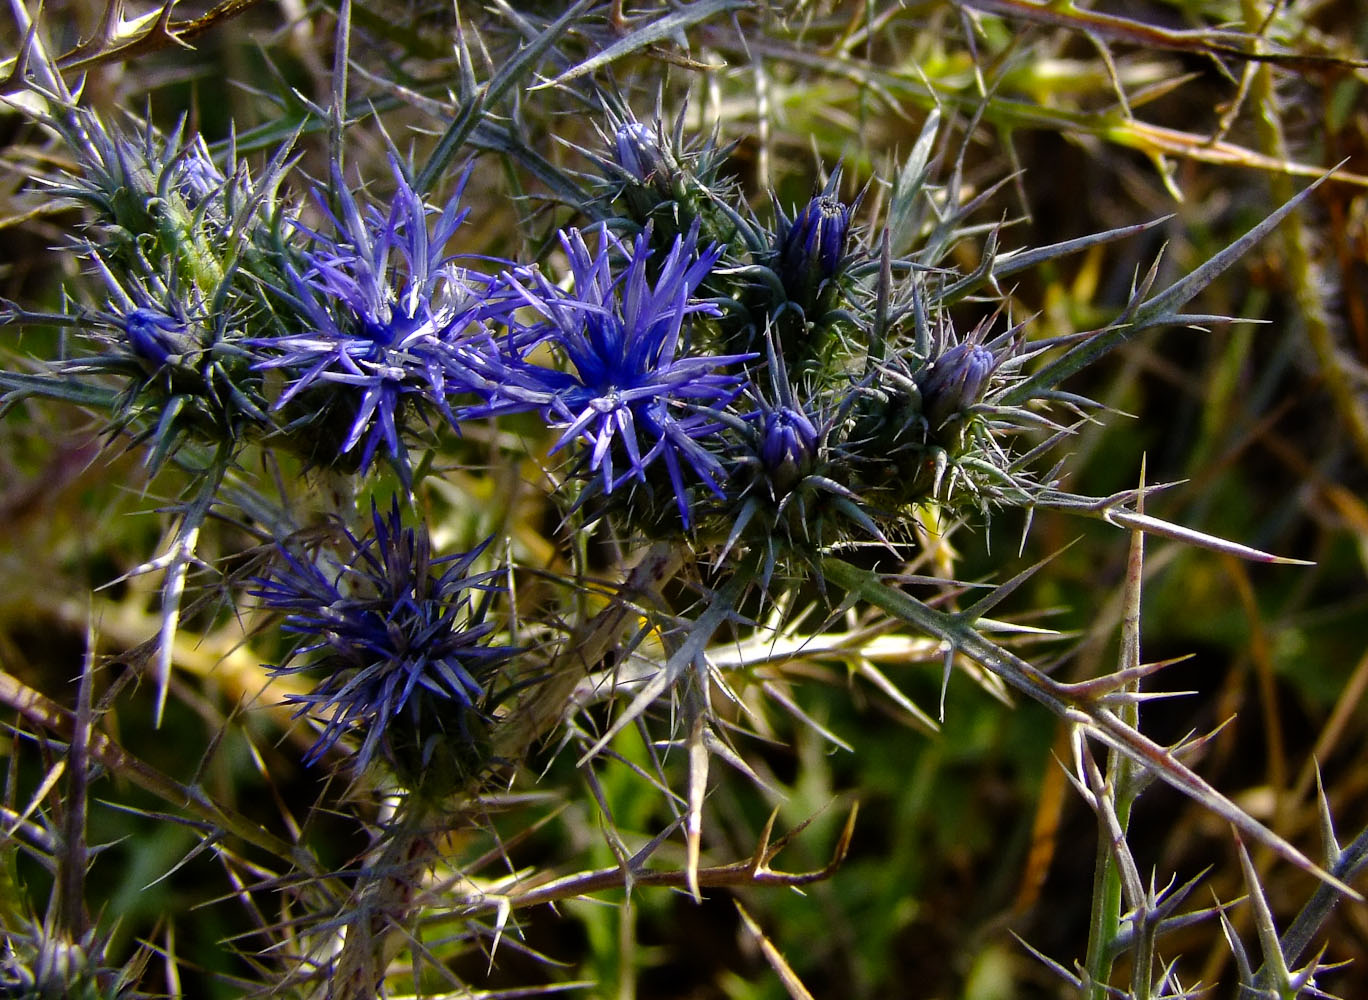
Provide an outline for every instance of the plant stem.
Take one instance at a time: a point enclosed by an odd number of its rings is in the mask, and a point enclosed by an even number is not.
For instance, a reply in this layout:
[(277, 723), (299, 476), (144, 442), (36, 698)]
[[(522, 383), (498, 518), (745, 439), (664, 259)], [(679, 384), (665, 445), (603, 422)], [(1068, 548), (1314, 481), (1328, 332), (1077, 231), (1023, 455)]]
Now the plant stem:
[[(1088, 947), (1085, 960), (1087, 1000), (1106, 1000), (1116, 953), (1114, 944), (1122, 933), (1123, 882), (1120, 867), (1114, 852), (1127, 849), (1123, 842), (1112, 843), (1112, 830), (1099, 813), (1099, 830)], [(1143, 531), (1134, 530), (1127, 565), (1119, 671), (1131, 670), (1140, 666), (1140, 599), (1143, 570)], [(1105, 784), (1096, 794), (1109, 797), (1116, 825), (1124, 839), (1132, 809), (1141, 788), (1135, 764), (1114, 748), (1109, 751)], [(1142, 914), (1137, 903), (1134, 923), (1137, 957), (1132, 979), (1133, 1000), (1146, 1000), (1150, 994), (1149, 961), (1139, 962), (1143, 951)], [(1124, 724), (1138, 731), (1139, 721), (1138, 699), (1123, 700), (1116, 712)], [(1138, 695), (1140, 682), (1138, 677), (1124, 686), (1127, 692)], [(1143, 514), (1143, 480), (1136, 502), (1137, 512)]]

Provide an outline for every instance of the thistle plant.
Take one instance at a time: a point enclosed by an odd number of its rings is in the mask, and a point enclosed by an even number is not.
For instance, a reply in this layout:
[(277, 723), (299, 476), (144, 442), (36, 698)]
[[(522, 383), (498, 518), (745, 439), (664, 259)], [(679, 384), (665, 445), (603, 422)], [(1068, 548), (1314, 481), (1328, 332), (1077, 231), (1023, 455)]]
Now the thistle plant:
[[(1334, 825), (1363, 820), (1317, 764), (1336, 769), (1365, 668), (1334, 688), (1313, 626), (1341, 606), (1316, 598), (1344, 562), (1277, 490), (1233, 487), (1251, 440), (1294, 465), (1314, 504), (1353, 522), (1348, 450), (1308, 458), (1271, 427), (1289, 406), (1295, 341), (1261, 354), (1241, 320), (1264, 303), (1229, 279), (1318, 205), (1346, 220), (1364, 177), (1238, 146), (1242, 100), (1266, 124), (1283, 108), (1268, 75), (1305, 62), (1349, 74), (1355, 57), (1325, 50), (1302, 11), (1185, 12), (1203, 23), (1181, 32), (1065, 4), (826, 5), (577, 3), (558, 11), (327, 3), (284, 24), (263, 7), (129, 20), (113, 1), (73, 48), (51, 3), (40, 16), (16, 0), (4, 99), (31, 171), (6, 161), (9, 215), (55, 244), (34, 282), (4, 264), (6, 466), (39, 462), (53, 485), (0, 494), (35, 572), (9, 582), (46, 615), (72, 614), (67, 576), (50, 594), (39, 566), (82, 567), (79, 668), (8, 623), (0, 651), (0, 699), (13, 711), (0, 822), (0, 991), (20, 996), (512, 996), (575, 990), (663, 997), (662, 969), (699, 969), (698, 996), (926, 995), (1180, 998), (1221, 982), (1249, 997), (1355, 995), (1345, 912), (1360, 904), (1363, 835), (1342, 848)], [(172, 41), (233, 40), (227, 19), (240, 13), (273, 70), (213, 116), (204, 102), (167, 114)], [(1182, 657), (1146, 662), (1140, 650), (1206, 643), (1238, 604), (1250, 629), (1229, 644), (1253, 683), (1198, 684), (1183, 726), (1164, 723)], [(1217, 136), (1182, 132), (1138, 117), (1163, 97), (1218, 85), (1177, 72), (1173, 53), (1245, 69)], [(1110, 195), (1104, 222), (1038, 150), (1039, 132), (1091, 142), (1076, 187), (1120, 175), (1172, 217)], [(1269, 767), (1254, 785), (1223, 720), (1256, 688)], [(760, 945), (719, 971), (705, 947), (643, 944), (701, 915), (707, 933)], [(1334, 701), (1318, 738), (1293, 740), (1281, 729), (1280, 689)], [(43, 458), (34, 441), (83, 413), (85, 473)], [(1333, 418), (1358, 426), (1337, 348), (1314, 316), (1314, 363), (1333, 368)], [(1248, 185), (1269, 172), (1307, 183), (1250, 213)], [(1248, 171), (1228, 202), (1210, 196), (1213, 160)], [(1278, 674), (1280, 650), (1305, 650), (1308, 678)], [(1139, 148), (1159, 169), (1140, 180), (1118, 150)], [(896, 958), (940, 928), (934, 958)], [(1172, 483), (1147, 484), (1150, 449)], [(1155, 377), (1181, 400), (1155, 406)], [(126, 69), (108, 96), (96, 74)], [(107, 854), (130, 858), (122, 885)]]

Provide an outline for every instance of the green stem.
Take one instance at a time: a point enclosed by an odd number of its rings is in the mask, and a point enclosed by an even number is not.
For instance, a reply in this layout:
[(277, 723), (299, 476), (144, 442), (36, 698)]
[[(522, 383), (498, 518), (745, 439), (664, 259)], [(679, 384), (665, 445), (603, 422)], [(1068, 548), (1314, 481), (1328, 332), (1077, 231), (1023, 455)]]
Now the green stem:
[[(1124, 900), (1122, 873), (1115, 852), (1124, 846), (1112, 843), (1113, 829), (1100, 819), (1088, 951), (1084, 965), (1089, 974), (1087, 1000), (1105, 1000), (1117, 952), (1116, 942), (1124, 932), (1121, 917)], [(1141, 664), (1140, 639), (1141, 593), (1143, 578), (1144, 532), (1132, 530), (1123, 601), (1119, 671), (1135, 671)], [(1140, 792), (1140, 775), (1134, 763), (1114, 749), (1109, 752), (1104, 788), (1097, 793), (1109, 797), (1119, 832), (1124, 839), (1135, 800)], [(1149, 1000), (1151, 993), (1150, 958), (1142, 923), (1146, 916), (1139, 900), (1134, 900), (1136, 953), (1132, 973), (1132, 1000)], [(1139, 699), (1123, 701), (1116, 712), (1123, 724), (1139, 731)], [(1142, 515), (1144, 510), (1144, 474), (1136, 499), (1136, 512)], [(1140, 680), (1137, 675), (1123, 690), (1138, 696)]]
[[(382, 995), (385, 975), (398, 953), (411, 938), (409, 931), (420, 882), (418, 874), (434, 853), (433, 830), (429, 823), (437, 811), (420, 796), (408, 795), (398, 807), (405, 812), (394, 824), (383, 824), (376, 850), (363, 866), (354, 891), (348, 899), (345, 938), (326, 982), (320, 985), (319, 1000), (367, 1000)], [(329, 948), (333, 943), (330, 937), (322, 946)]]

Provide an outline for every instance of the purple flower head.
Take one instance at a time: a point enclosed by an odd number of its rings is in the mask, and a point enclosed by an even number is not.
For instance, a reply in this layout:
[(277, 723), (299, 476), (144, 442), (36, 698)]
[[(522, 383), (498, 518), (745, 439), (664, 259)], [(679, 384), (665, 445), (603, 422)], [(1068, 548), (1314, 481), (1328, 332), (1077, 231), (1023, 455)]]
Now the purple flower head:
[(268, 607), (286, 613), (284, 630), (301, 637), (297, 647), (271, 674), (321, 673), (321, 680), (311, 693), (287, 697), (300, 706), (296, 716), (308, 716), (322, 723), (322, 732), (307, 758), (316, 761), (353, 730), (365, 732), (355, 763), (359, 772), (380, 749), (393, 761), (395, 746), (407, 743), (431, 706), (456, 726), (453, 738), (469, 737), (468, 725), (480, 717), (499, 672), (519, 649), (485, 643), (496, 627), (485, 619), (490, 599), (501, 589), (498, 571), (470, 573), (489, 541), (469, 552), (433, 559), (425, 530), (403, 527), (397, 501), (386, 516), (372, 509), (373, 534), (361, 541), (349, 533), (341, 564), (325, 570), (314, 560), (282, 550), (283, 561), (269, 577), (257, 579), (254, 594)]
[(335, 184), (340, 216), (328, 212), (336, 237), (311, 232), (315, 242), (302, 275), (288, 267), (301, 315), (310, 328), (304, 333), (256, 342), (279, 353), (259, 366), (287, 369), (294, 382), (274, 405), (279, 409), (304, 391), (329, 387), (347, 399), (351, 425), (339, 449), (344, 454), (361, 444), (360, 468), (366, 470), (381, 444), (401, 475), (407, 476), (408, 458), (401, 436), (409, 403), (425, 403), (451, 418), (445, 396), (469, 388), (459, 377), (463, 366), (451, 363), (465, 341), (485, 336), (484, 321), (501, 311), (492, 279), (457, 265), (452, 257), (443, 255), (444, 247), (469, 213), (457, 206), (466, 178), (443, 210), (429, 209), (407, 181), (397, 161), (392, 161), (397, 191), (387, 215), (373, 209), (364, 216), (350, 192), (340, 183)]
[(53, 368), (79, 378), (108, 376), (120, 389), (112, 401), (107, 429), (112, 434), (128, 432), (136, 442), (150, 442), (147, 464), (155, 470), (187, 440), (232, 449), (269, 425), (268, 402), (260, 392), (261, 377), (251, 368), (254, 357), (237, 331), (242, 328), (232, 303), (209, 307), (200, 288), (173, 275), (169, 279), (126, 273), (92, 252), (88, 259), (90, 270), (104, 280), (106, 296), (104, 308), (69, 319), (74, 324), (88, 325), (87, 335), (94, 352), (57, 363)]
[[(798, 484), (811, 474), (824, 475), (830, 451), (826, 444), (836, 421), (799, 399), (789, 379), (784, 359), (771, 341), (769, 348), (768, 380), (773, 401), (753, 383), (746, 393), (755, 406), (732, 425), (740, 432), (739, 440), (734, 440), (730, 458), (739, 463), (730, 477), (733, 494), (738, 487), (746, 494), (760, 493), (781, 505)], [(750, 469), (749, 474), (739, 474), (739, 465)]]
[(843, 251), (850, 224), (850, 208), (833, 196), (823, 194), (815, 197), (800, 211), (786, 235), (781, 248), (781, 265), (785, 275), (792, 275), (798, 279), (806, 278), (809, 270), (814, 268), (825, 279), (836, 273)]
[(887, 542), (864, 499), (851, 490), (853, 470), (839, 440), (847, 424), (849, 404), (832, 406), (835, 400), (803, 399), (789, 381), (785, 363), (771, 341), (768, 372), (769, 394), (752, 384), (746, 394), (755, 407), (741, 416), (723, 415), (732, 431), (727, 457), (729, 468), (727, 496), (713, 508), (721, 521), (731, 523), (731, 531), (716, 558), (720, 564), (734, 548), (758, 558), (758, 582), (766, 589), (777, 567), (788, 573), (800, 573), (815, 568), (821, 554), (833, 543), (852, 540)]
[[(574, 279), (574, 291), (566, 294), (537, 273), (534, 288), (510, 279), (525, 303), (543, 316), (533, 338), (555, 345), (567, 360), (567, 371), (543, 367), (513, 357), (498, 380), (488, 379), (494, 387), (486, 412), (537, 409), (564, 428), (554, 451), (578, 441), (588, 449), (586, 464), (590, 476), (600, 475), (602, 492), (609, 493), (633, 477), (644, 483), (647, 468), (658, 459), (664, 462), (684, 525), (691, 523), (683, 470), (688, 467), (712, 492), (721, 493), (716, 480), (721, 464), (703, 443), (719, 426), (698, 411), (698, 406), (719, 406), (736, 396), (743, 379), (718, 372), (720, 368), (750, 359), (754, 355), (690, 356), (685, 327), (691, 315), (718, 315), (714, 305), (690, 300), (692, 294), (721, 256), (720, 246), (697, 253), (698, 224), (686, 235), (676, 238), (652, 282), (647, 270), (651, 256), (649, 227), (629, 246), (600, 226), (597, 250), (590, 252), (580, 231), (571, 229), (560, 236)], [(614, 462), (626, 462), (626, 471), (616, 476)], [(625, 257), (625, 267), (614, 267), (614, 254)]]
[(963, 342), (947, 350), (929, 366), (918, 380), (922, 401), (923, 413), (930, 428), (936, 430), (955, 414), (966, 410), (982, 400), (990, 376), (996, 365), (994, 354), (989, 348), (981, 344)]

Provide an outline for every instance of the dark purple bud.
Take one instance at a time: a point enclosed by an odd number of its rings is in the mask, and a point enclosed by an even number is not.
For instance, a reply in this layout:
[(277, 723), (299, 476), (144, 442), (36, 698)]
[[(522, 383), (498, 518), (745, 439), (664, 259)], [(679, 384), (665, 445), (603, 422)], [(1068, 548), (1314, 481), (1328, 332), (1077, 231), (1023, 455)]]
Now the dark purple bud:
[(638, 183), (645, 184), (663, 170), (665, 166), (656, 134), (648, 125), (636, 121), (628, 121), (617, 127), (613, 137), (615, 160)]
[(851, 220), (851, 208), (831, 194), (823, 193), (811, 199), (795, 218), (782, 239), (779, 249), (779, 273), (790, 298), (803, 303), (815, 302), (821, 285), (836, 276), (841, 265)]
[(801, 477), (803, 468), (807, 465), (818, 445), (819, 431), (803, 411), (786, 407), (780, 407), (765, 412), (760, 449), (760, 458), (772, 481), (780, 488), (785, 490)]
[(185, 325), (169, 315), (153, 309), (140, 307), (127, 314), (123, 320), (124, 329), (131, 349), (136, 356), (158, 367), (165, 365), (171, 356), (185, 353), (193, 346), (186, 334)]
[(948, 350), (935, 361), (919, 381), (924, 415), (933, 431), (941, 426), (954, 414), (968, 409), (982, 399), (990, 375), (995, 365), (995, 358), (989, 349), (979, 344), (961, 343)]

